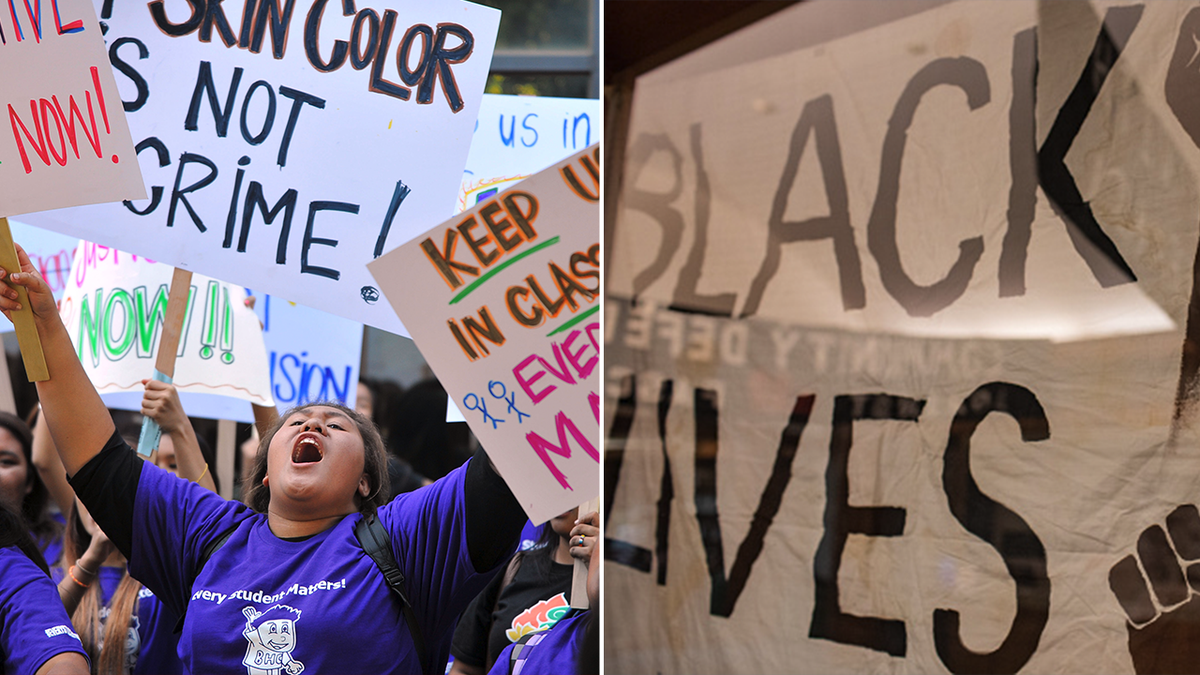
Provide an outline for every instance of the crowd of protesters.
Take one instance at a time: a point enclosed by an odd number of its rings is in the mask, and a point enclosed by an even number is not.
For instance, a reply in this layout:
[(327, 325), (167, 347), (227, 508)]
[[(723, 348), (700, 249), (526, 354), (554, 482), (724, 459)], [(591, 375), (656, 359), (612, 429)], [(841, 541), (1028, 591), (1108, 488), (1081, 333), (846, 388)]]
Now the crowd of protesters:
[[(146, 380), (142, 412), (164, 431), (157, 450), (145, 462), (135, 450), (137, 429), (106, 408), (83, 369), (46, 284), (18, 246), (21, 272), (0, 276), (0, 309), (6, 316), (20, 307), (14, 287), (25, 287), (51, 378), (36, 385), (36, 397), (17, 395), (19, 416), (0, 412), (0, 673), (175, 673), (246, 672), (252, 675), (316, 673), (598, 673), (598, 515), (568, 512), (534, 529), (482, 448), (474, 449), (465, 425), (445, 423), (446, 393), (433, 378), (404, 390), (394, 384), (363, 379), (355, 410), (333, 402), (305, 404), (281, 415), (260, 414), (251, 440), (243, 444), (234, 501), (220, 497), (214, 452), (187, 416), (172, 385)], [(576, 559), (588, 564), (588, 612), (570, 609), (571, 570)]]

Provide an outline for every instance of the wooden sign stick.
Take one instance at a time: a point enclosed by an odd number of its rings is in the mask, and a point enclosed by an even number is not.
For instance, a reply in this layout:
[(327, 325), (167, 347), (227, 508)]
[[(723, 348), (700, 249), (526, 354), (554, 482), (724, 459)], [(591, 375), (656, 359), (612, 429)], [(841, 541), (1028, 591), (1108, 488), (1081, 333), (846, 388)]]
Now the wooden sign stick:
[[(581, 609), (589, 609), (590, 604), (587, 592), (587, 586), (588, 562), (575, 558), (570, 599), (570, 607)], [(579, 518), (592, 511), (598, 511), (599, 503), (598, 498), (594, 498), (579, 507), (578, 512)], [(602, 542), (598, 540), (594, 546), (600, 546)]]
[[(27, 291), (24, 287), (16, 286), (21, 307), (19, 311), (11, 313), (26, 371), (28, 381), (33, 382), (46, 381), (50, 378), (28, 299)], [(0, 217), (0, 265), (9, 273), (20, 272), (19, 261), (6, 217)]]
[[(175, 268), (173, 273), (156, 361), (153, 379), (169, 383), (173, 380), (174, 368), (191, 286), (192, 271)], [(161, 428), (152, 418), (144, 417), (137, 450), (139, 454), (149, 457), (158, 447), (161, 436)]]

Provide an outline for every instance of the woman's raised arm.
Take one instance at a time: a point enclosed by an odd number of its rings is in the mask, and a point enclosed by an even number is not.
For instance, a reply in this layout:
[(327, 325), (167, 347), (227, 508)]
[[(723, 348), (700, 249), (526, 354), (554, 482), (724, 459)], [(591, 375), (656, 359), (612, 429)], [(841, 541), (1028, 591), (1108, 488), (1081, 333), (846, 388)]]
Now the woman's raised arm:
[(11, 313), (21, 307), (13, 285), (25, 288), (50, 376), (49, 380), (37, 383), (38, 394), (46, 420), (66, 472), (72, 475), (103, 448), (115, 429), (109, 413), (84, 370), (61, 318), (51, 291), (22, 248), (16, 245), (20, 272), (9, 274), (0, 268), (0, 279), (9, 283), (0, 292), (0, 311), (11, 320)]

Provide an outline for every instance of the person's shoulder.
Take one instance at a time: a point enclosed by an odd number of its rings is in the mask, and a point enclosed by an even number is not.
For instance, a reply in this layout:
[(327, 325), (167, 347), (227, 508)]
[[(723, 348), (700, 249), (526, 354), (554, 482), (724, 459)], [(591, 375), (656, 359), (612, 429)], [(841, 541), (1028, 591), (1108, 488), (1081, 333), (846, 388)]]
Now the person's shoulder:
[(0, 547), (0, 579), (4, 579), (0, 586), (0, 596), (7, 595), (28, 584), (45, 582), (49, 586), (53, 586), (49, 576), (36, 564), (17, 546)]

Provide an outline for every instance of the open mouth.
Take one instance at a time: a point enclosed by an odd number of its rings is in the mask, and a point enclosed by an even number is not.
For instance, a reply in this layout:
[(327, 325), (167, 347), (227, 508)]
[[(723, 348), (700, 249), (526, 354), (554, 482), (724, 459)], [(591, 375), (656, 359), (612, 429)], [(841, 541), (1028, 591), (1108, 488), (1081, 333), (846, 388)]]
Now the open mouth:
[(294, 447), (291, 459), (296, 464), (319, 462), (322, 458), (322, 454), (319, 443), (316, 438), (309, 436), (305, 436), (300, 439)]

